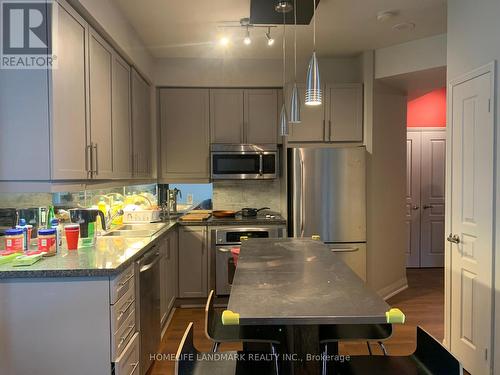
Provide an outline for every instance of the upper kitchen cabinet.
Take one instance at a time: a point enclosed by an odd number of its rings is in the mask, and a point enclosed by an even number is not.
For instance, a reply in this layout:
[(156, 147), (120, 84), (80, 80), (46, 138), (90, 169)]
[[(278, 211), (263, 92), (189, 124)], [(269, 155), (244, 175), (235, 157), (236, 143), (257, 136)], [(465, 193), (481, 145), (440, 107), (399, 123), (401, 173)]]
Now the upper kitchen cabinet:
[(244, 89), (210, 89), (210, 117), (211, 139), (211, 143), (230, 144), (236, 144), (245, 143), (244, 136), (244, 112), (243, 108), (244, 98)]
[[(319, 106), (308, 106), (304, 104), (305, 92), (305, 84), (298, 84), (301, 107), (301, 124), (290, 124), (290, 134), (288, 138), (288, 142), (296, 143), (305, 142), (354, 142), (358, 143), (363, 141), (363, 89), (362, 84), (344, 84), (326, 85), (323, 89), (325, 94), (323, 104)], [(291, 93), (291, 85), (287, 89), (287, 103), (289, 102)]]
[(211, 143), (218, 144), (274, 144), (278, 143), (278, 89), (210, 89), (210, 115)]
[(134, 177), (139, 178), (149, 178), (152, 176), (151, 123), (151, 88), (148, 82), (143, 79), (135, 69), (132, 69), (131, 81), (132, 93), (132, 128), (133, 150), (133, 163)]
[(327, 109), (328, 129), (327, 141), (336, 142), (363, 142), (363, 88), (362, 84), (338, 84), (336, 85), (327, 85), (327, 89), (326, 96), (328, 105)]
[(160, 179), (166, 182), (207, 182), (210, 177), (209, 168), (210, 118), (209, 109), (210, 100), (209, 89), (169, 88), (160, 89), (159, 97), (160, 117), (160, 148), (161, 172)]
[(124, 179), (128, 179), (132, 177), (132, 148), (131, 137), (132, 133), (131, 124), (131, 68), (121, 57), (115, 54), (113, 58), (113, 66), (112, 70), (113, 74), (112, 83), (112, 133), (113, 141), (112, 145), (113, 153), (113, 174), (115, 178)]
[(93, 177), (97, 179), (110, 179), (114, 177), (113, 168), (113, 141), (112, 120), (112, 88), (113, 50), (93, 29), (90, 29), (89, 36), (89, 64), (90, 128), (88, 140), (88, 144), (91, 149), (91, 157)]
[[(324, 104), (317, 106), (309, 106), (305, 105), (305, 84), (297, 84), (301, 108), (300, 107), (301, 123), (297, 124), (289, 124), (289, 133), (288, 142), (325, 142), (325, 109)], [(287, 107), (289, 107), (291, 93), (293, 87), (289, 85), (286, 91), (286, 99)]]
[(52, 174), (45, 179), (63, 180), (84, 179), (91, 177), (91, 158), (93, 151), (91, 147), (87, 147), (87, 120), (89, 113), (87, 105), (89, 89), (87, 76), (88, 38), (88, 25), (73, 9), (64, 3), (53, 2), (53, 12), (57, 12), (58, 28), (53, 30), (53, 46), (57, 59), (57, 68), (50, 70), (49, 79), (49, 111), (51, 126), (51, 164)]
[(249, 144), (278, 144), (278, 89), (245, 89), (244, 107), (245, 141)]

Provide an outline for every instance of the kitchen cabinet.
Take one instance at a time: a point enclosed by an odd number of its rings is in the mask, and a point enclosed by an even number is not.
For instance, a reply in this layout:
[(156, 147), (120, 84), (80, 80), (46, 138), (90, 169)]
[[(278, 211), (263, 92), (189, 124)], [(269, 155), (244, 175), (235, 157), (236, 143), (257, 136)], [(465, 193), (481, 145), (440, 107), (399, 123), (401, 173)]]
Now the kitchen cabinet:
[[(53, 3), (52, 11), (56, 13), (58, 22), (54, 23), (52, 36), (53, 52), (57, 57), (55, 69), (45, 70), (0, 70), (0, 120), (2, 136), (0, 140), (0, 181), (44, 181), (129, 179), (131, 175), (131, 82), (130, 67), (106, 41), (65, 1), (60, 0)], [(138, 138), (141, 148), (142, 178), (151, 176), (151, 157), (150, 153), (151, 119), (149, 110), (144, 110), (140, 121), (144, 136)], [(143, 95), (138, 107), (150, 109), (149, 84), (148, 95)], [(22, 147), (17, 143), (14, 139), (22, 139)]]
[(152, 176), (151, 125), (151, 88), (148, 82), (146, 82), (136, 70), (132, 69), (131, 79), (132, 97), (132, 128), (133, 150), (133, 165), (134, 177), (139, 178), (149, 178)]
[[(309, 106), (305, 105), (305, 84), (297, 84), (299, 93), (300, 103), (301, 123), (297, 124), (289, 124), (289, 133), (288, 142), (325, 142), (325, 109), (324, 104), (317, 106)], [(293, 86), (288, 86), (286, 92), (286, 99), (287, 107), (289, 107), (290, 99)], [(324, 91), (324, 85), (323, 87), (323, 93)]]
[(206, 226), (179, 226), (179, 298), (203, 298), (208, 296), (208, 239)]
[(363, 142), (363, 89), (362, 84), (337, 84), (335, 85), (327, 85), (326, 100), (327, 98), (327, 108), (326, 108), (328, 124), (328, 133), (326, 140), (333, 142)]
[(252, 144), (278, 144), (278, 89), (247, 89), (244, 93), (244, 119), (245, 143)]
[(113, 66), (112, 70), (113, 74), (112, 85), (112, 134), (113, 140), (112, 144), (113, 154), (113, 177), (120, 179), (128, 179), (132, 177), (132, 148), (131, 109), (131, 69), (127, 62), (123, 60), (120, 56), (114, 53), (113, 60)]
[(161, 299), (160, 297), (161, 304), (160, 308), (161, 312), (161, 326), (165, 324), (169, 314), (174, 305), (177, 296), (178, 284), (178, 236), (176, 230), (166, 235), (160, 246), (162, 257), (160, 265), (160, 291)]
[(244, 89), (210, 89), (210, 117), (211, 143), (222, 144), (238, 144), (245, 143), (244, 128)]
[[(308, 106), (304, 104), (305, 90), (305, 84), (298, 84), (301, 107), (301, 124), (290, 124), (290, 134), (287, 141), (292, 143), (311, 142), (363, 142), (363, 89), (362, 84), (328, 84), (323, 87), (324, 95), (324, 100), (322, 105), (318, 106)], [(289, 102), (292, 88), (290, 85), (287, 89), (287, 103)]]
[(210, 177), (209, 158), (210, 133), (209, 126), (209, 106), (210, 100), (209, 89), (166, 88), (160, 90), (160, 156), (161, 167), (160, 179), (166, 182), (208, 182)]
[(89, 80), (90, 90), (89, 94), (90, 100), (90, 127), (88, 137), (87, 147), (91, 148), (92, 177), (96, 179), (110, 179), (114, 177), (113, 172), (113, 142), (112, 119), (112, 83), (113, 49), (90, 27), (89, 38)]
[(277, 144), (279, 139), (278, 134), (278, 92), (281, 90), (273, 89), (210, 89), (210, 117), (211, 143), (220, 144)]
[(59, 3), (53, 2), (53, 11), (57, 13), (57, 27), (53, 37), (55, 52), (57, 56), (57, 69), (49, 70), (49, 110), (51, 126), (51, 154), (52, 174), (45, 179), (61, 180), (86, 179), (91, 175), (90, 154), (92, 150), (87, 147), (88, 86), (87, 71), (87, 63), (88, 51), (87, 47), (88, 25), (75, 11), (65, 3)]

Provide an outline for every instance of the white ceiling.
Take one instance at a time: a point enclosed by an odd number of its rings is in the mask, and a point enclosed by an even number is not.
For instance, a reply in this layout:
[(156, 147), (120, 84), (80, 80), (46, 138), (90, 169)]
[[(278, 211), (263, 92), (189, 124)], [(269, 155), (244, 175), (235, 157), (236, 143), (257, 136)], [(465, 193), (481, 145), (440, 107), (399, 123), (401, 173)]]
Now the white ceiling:
[[(216, 26), (222, 21), (233, 21), (249, 16), (250, 0), (115, 0), (153, 55), (158, 58), (176, 57), (213, 58), (229, 57), (240, 58), (279, 58), (281, 54), (281, 39), (282, 27), (272, 30), (277, 40), (273, 47), (267, 47), (263, 29), (251, 30), (253, 43), (249, 46), (243, 45), (244, 30), (236, 29), (226, 29), (231, 39), (230, 45), (226, 47), (218, 45), (217, 40), (225, 30)], [(317, 52), (320, 57), (349, 56), (355, 55), (365, 50), (381, 48), (446, 32), (446, 0), (321, 0), (317, 10)], [(310, 55), (312, 40), (312, 26), (297, 26), (298, 54), (300, 59)], [(383, 23), (377, 22), (377, 12), (385, 10), (397, 10), (399, 15)], [(409, 31), (394, 31), (391, 26), (403, 22), (412, 22), (416, 24), (416, 29)], [(292, 43), (293, 27), (287, 27), (287, 43)]]

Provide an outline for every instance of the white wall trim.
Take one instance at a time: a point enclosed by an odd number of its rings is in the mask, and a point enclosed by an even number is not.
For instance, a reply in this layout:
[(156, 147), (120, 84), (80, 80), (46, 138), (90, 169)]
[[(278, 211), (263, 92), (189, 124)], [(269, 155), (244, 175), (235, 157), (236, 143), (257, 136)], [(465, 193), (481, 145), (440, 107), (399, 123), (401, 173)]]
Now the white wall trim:
[(387, 300), (392, 297), (407, 289), (408, 285), (407, 278), (405, 277), (401, 279), (377, 291), (378, 294), (385, 300)]

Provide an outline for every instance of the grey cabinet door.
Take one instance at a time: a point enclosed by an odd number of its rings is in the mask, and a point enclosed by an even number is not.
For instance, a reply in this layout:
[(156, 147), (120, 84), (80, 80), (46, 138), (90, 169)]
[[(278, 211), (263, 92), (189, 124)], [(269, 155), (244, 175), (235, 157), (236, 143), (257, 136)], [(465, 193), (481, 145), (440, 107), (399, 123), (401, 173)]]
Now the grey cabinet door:
[(86, 144), (87, 134), (87, 96), (88, 92), (87, 79), (87, 51), (88, 35), (87, 30), (88, 26), (82, 18), (70, 7), (65, 7), (58, 3), (53, 3), (58, 15), (58, 26), (55, 32), (54, 43), (54, 50), (57, 57), (57, 69), (51, 70), (51, 80), (49, 84), (50, 117), (52, 127), (51, 131), (52, 139), (51, 149), (52, 179), (56, 180), (79, 179), (86, 179), (88, 175), (87, 171), (88, 165)]
[(209, 89), (182, 89), (160, 89), (160, 143), (161, 165), (161, 178), (168, 182), (205, 182), (209, 180), (209, 144), (210, 140), (209, 121)]
[(244, 114), (245, 122), (244, 126), (245, 138), (245, 142), (249, 144), (278, 144), (278, 94), (276, 89), (246, 89), (244, 92)]
[(166, 320), (168, 314), (167, 307), (167, 300), (168, 296), (167, 291), (168, 264), (168, 243), (166, 238), (159, 246), (161, 256), (160, 265), (160, 283), (159, 287), (160, 293), (160, 306), (161, 328)]
[[(305, 84), (297, 84), (299, 93), (301, 109), (301, 123), (297, 124), (289, 124), (289, 133), (288, 142), (325, 142), (325, 108), (324, 104), (317, 106), (309, 106), (305, 105)], [(292, 87), (288, 86), (286, 92), (286, 105), (289, 110), (289, 106)]]
[(190, 227), (179, 227), (179, 297), (184, 298), (198, 298), (207, 297), (208, 293), (208, 276), (207, 278), (208, 267), (207, 230), (205, 226), (194, 226)]
[(328, 105), (327, 109), (328, 113), (329, 131), (328, 140), (334, 142), (363, 142), (363, 89), (362, 84), (338, 84), (327, 87), (327, 101)]
[(242, 89), (210, 89), (210, 117), (211, 143), (232, 144), (237, 144), (244, 143), (243, 125), (244, 119), (243, 106), (244, 94)]
[(146, 178), (150, 177), (151, 165), (151, 124), (150, 91), (150, 86), (139, 74), (135, 69), (132, 69), (131, 79), (132, 89), (132, 128), (133, 150), (133, 163), (134, 177), (141, 178)]
[(113, 59), (112, 100), (112, 124), (113, 146), (113, 174), (114, 178), (127, 179), (132, 177), (132, 161), (131, 152), (132, 148), (131, 141), (131, 96), (130, 73), (130, 66), (121, 58), (115, 54)]
[(90, 29), (89, 36), (89, 74), (90, 96), (90, 143), (93, 149), (93, 178), (98, 179), (109, 179), (113, 177), (113, 143), (112, 120), (112, 81), (113, 49), (92, 29)]

